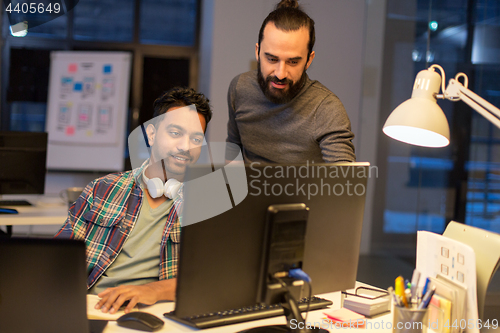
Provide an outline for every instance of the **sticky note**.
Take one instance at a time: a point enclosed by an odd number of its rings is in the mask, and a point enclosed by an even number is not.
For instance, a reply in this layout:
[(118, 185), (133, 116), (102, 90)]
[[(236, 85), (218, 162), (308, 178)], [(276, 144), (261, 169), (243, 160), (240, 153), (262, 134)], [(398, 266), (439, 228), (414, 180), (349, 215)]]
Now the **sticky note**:
[(364, 316), (355, 312), (345, 308), (341, 308), (333, 311), (325, 312), (324, 313), (327, 317), (326, 319), (330, 322), (343, 327), (348, 327), (365, 328), (366, 321)]
[[(440, 301), (440, 308), (443, 310), (444, 314), (444, 321), (442, 322), (446, 323), (451, 321), (451, 301), (448, 300), (444, 298), (441, 298)], [(448, 327), (444, 327), (444, 333), (448, 333), (451, 332), (451, 325), (448, 325)]]
[(431, 300), (429, 309), (430, 313), (429, 314), (429, 321), (431, 325), (438, 325), (442, 328), (441, 332), (446, 333), (450, 333), (452, 325), (451, 320), (451, 308), (452, 304), (451, 301), (445, 298), (438, 295), (434, 295)]
[(433, 296), (430, 302), (429, 311), (429, 322), (433, 323), (436, 322), (442, 322), (440, 310), (440, 299), (437, 295), (433, 295)]
[(61, 78), (61, 82), (64, 86), (64, 84), (71, 84), (73, 80), (73, 78), (71, 77), (63, 77)]
[(73, 126), (69, 126), (67, 127), (66, 128), (65, 134), (68, 136), (71, 136), (75, 134), (75, 127)]
[(107, 64), (103, 66), (103, 72), (104, 74), (108, 74), (112, 73), (112, 66), (111, 64)]

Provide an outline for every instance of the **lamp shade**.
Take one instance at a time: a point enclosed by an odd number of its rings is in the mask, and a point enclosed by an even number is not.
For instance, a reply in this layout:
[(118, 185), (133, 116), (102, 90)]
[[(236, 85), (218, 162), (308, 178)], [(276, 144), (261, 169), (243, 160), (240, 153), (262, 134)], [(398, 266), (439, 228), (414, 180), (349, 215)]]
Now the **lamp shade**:
[(437, 103), (435, 96), (439, 91), (440, 83), (440, 76), (432, 70), (423, 70), (417, 75), (414, 86), (411, 98), (400, 105), (394, 110), (386, 121), (383, 130), (385, 134), (394, 139), (410, 144), (427, 147), (443, 147), (448, 145), (450, 141), (449, 126), (445, 115)]

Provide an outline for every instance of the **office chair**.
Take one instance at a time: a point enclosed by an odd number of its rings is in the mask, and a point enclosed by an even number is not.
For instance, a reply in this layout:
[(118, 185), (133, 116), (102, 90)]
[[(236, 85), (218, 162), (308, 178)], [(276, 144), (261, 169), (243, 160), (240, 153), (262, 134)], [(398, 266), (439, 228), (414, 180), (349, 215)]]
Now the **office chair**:
[(500, 265), (500, 234), (463, 224), (451, 221), (444, 232), (443, 236), (459, 241), (470, 246), (474, 249), (476, 256), (477, 293), (478, 309), (478, 315), (481, 320), (484, 314), (484, 307), (487, 289), (491, 279)]

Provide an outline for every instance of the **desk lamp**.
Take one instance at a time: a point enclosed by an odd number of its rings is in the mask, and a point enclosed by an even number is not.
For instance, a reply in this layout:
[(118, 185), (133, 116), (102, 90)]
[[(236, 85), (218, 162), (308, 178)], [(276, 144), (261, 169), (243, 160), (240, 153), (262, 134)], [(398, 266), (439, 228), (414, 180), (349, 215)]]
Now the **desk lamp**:
[[(500, 129), (500, 110), (496, 107), (468, 89), (468, 77), (463, 73), (459, 73), (451, 80), (445, 90), (445, 74), (443, 68), (438, 65), (432, 65), (427, 70), (423, 70), (418, 73), (415, 81), (411, 98), (400, 105), (394, 110), (386, 121), (383, 130), (386, 135), (402, 142), (425, 147), (443, 147), (449, 145), (449, 125), (443, 112), (437, 104), (437, 98), (446, 99), (453, 101), (462, 100)], [(491, 262), (478, 258), (477, 264), (479, 315), (482, 319), (484, 308), (484, 299), (488, 285), (492, 276), (499, 266), (499, 258), (492, 256)], [(446, 229), (444, 235), (461, 241), (469, 245), (471, 232), (477, 229), (469, 226), (465, 227), (457, 225), (452, 221), (453, 230)], [(438, 73), (434, 72), (436, 68), (440, 69), (442, 76), (442, 83)], [(459, 76), (464, 78), (464, 85), (458, 81)], [(474, 242), (479, 244), (485, 240), (477, 236), (479, 240)], [(439, 96), (439, 89), (442, 84), (443, 94)], [(471, 229), (466, 237), (461, 234)], [(486, 268), (490, 268), (490, 273)]]
[[(469, 78), (463, 73), (458, 73), (454, 79), (450, 79), (448, 86), (445, 89), (445, 72), (441, 66), (434, 64), (427, 69), (419, 72), (416, 77), (411, 98), (399, 105), (391, 114), (386, 121), (383, 128), (384, 133), (394, 139), (410, 144), (427, 147), (443, 147), (448, 145), (450, 141), (449, 126), (446, 118), (442, 110), (437, 103), (437, 98), (455, 101), (462, 100), (500, 129), (500, 110), (467, 88)], [(464, 78), (464, 83), (457, 81), (460, 77)], [(442, 75), (435, 72), (435, 68), (439, 69)], [(444, 94), (438, 94), (441, 86)]]

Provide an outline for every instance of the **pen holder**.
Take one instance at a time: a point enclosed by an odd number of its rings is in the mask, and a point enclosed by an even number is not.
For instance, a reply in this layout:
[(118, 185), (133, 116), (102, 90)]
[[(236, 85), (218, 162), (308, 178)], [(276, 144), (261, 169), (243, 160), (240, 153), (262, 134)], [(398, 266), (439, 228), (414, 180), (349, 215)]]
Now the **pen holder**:
[(418, 310), (404, 307), (394, 306), (393, 329), (393, 333), (427, 333), (427, 319), (428, 313), (427, 309)]

